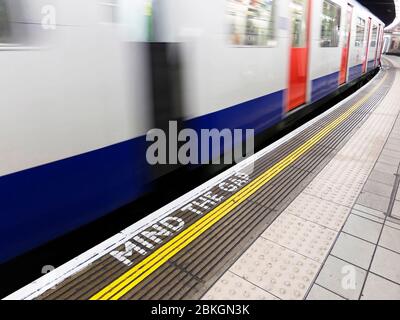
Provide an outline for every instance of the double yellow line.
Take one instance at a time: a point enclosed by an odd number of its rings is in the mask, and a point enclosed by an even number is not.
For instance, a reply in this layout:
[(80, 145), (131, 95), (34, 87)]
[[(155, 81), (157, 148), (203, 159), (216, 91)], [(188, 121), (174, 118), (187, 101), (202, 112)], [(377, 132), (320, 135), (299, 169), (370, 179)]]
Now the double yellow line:
[(347, 119), (350, 115), (369, 99), (372, 94), (376, 91), (386, 78), (386, 75), (379, 84), (368, 94), (361, 100), (356, 103), (347, 111), (286, 157), (255, 179), (242, 189), (186, 229), (118, 278), (112, 282), (96, 294), (89, 299), (92, 300), (117, 300), (125, 295), (154, 272), (161, 266), (200, 236), (242, 203), (277, 175), (316, 145), (320, 141)]

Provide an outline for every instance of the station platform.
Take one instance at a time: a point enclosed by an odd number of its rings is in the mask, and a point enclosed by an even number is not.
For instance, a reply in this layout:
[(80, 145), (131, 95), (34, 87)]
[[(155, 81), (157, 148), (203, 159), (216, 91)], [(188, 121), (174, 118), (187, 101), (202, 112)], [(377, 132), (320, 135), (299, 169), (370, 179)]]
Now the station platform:
[(9, 296), (5, 299), (89, 299), (93, 300), (168, 299), (240, 300), (247, 299), (400, 299), (400, 104), (400, 57), (384, 58), (382, 70), (363, 88), (326, 112), (260, 152), (242, 162), (92, 249)]

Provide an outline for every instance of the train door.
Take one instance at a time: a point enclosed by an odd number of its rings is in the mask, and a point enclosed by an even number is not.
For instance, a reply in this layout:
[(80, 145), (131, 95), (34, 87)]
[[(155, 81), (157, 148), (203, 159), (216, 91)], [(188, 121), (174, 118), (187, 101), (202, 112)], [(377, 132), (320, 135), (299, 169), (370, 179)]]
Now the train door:
[(371, 30), (372, 18), (368, 18), (368, 25), (367, 29), (368, 31), (366, 47), (366, 51), (365, 58), (363, 64), (363, 73), (365, 73), (367, 71), (368, 59), (370, 43), (370, 38)]
[(307, 90), (308, 57), (309, 49), (309, 37), (311, 2), (313, 0), (290, 0), (291, 20), (291, 36), (290, 59), (288, 93), (288, 111), (292, 110), (306, 102)]
[(378, 65), (382, 64), (381, 63), (381, 59), (384, 48), (384, 27), (382, 27), (381, 30), (380, 43), (380, 47), (378, 53), (379, 58), (378, 63), (379, 61)]
[(374, 67), (376, 67), (378, 62), (378, 52), (380, 45), (380, 38), (381, 26), (379, 23), (378, 30), (378, 31), (375, 37), (376, 38), (372, 40), (375, 41), (376, 48), (375, 55), (374, 63)]
[(346, 82), (348, 69), (348, 65), (350, 49), (351, 29), (352, 25), (353, 7), (352, 5), (348, 4), (347, 7), (344, 36), (345, 36), (344, 41), (344, 45), (342, 51), (342, 56), (340, 74), (339, 84), (342, 84)]

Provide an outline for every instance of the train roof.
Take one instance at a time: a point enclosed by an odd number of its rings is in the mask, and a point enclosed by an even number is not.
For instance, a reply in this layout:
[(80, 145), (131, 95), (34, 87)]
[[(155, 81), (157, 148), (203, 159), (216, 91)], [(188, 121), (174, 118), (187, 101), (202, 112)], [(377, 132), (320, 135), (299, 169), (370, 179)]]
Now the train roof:
[[(377, 20), (383, 25), (385, 26), (385, 23), (373, 13), (366, 7), (359, 2), (355, 0), (350, 0), (347, 2), (354, 6), (357, 6), (362, 8), (367, 12), (371, 15), (370, 16)], [(394, 0), (396, 1), (398, 0)]]

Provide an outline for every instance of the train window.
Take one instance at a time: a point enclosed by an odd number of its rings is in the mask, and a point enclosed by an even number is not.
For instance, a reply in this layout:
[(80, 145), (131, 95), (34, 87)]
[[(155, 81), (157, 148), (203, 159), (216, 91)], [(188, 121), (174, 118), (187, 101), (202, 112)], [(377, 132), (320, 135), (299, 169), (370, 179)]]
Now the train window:
[[(113, 22), (120, 23), (121, 34), (125, 41), (142, 42), (150, 42), (155, 41), (155, 34), (153, 26), (155, 17), (154, 14), (154, 0), (137, 0), (133, 1), (121, 0), (107, 0), (112, 1), (113, 9)], [(160, 11), (162, 11), (162, 6), (160, 2), (156, 4), (161, 8)], [(165, 35), (162, 31), (161, 35)]]
[(99, 2), (100, 7), (99, 14), (101, 15), (101, 19), (100, 17), (102, 23), (117, 23), (118, 15), (118, 4), (117, 0), (106, 0)]
[(8, 13), (6, 4), (4, 0), (0, 0), (0, 43), (3, 43), (8, 42), (11, 34), (10, 26), (8, 18)]
[(275, 0), (228, 0), (228, 14), (230, 29), (230, 43), (234, 45), (245, 46), (264, 46), (269, 47), (275, 45), (274, 10)]
[(340, 32), (340, 28), (341, 10), (340, 6), (329, 1), (324, 0), (323, 4), (321, 30), (321, 39), (320, 41), (321, 47), (339, 47)]
[(292, 0), (290, 4), (291, 9), (292, 23), (292, 47), (296, 47), (301, 48), (306, 46), (306, 27), (307, 19), (306, 15), (307, 9), (307, 1), (303, 0)]
[(374, 25), (372, 30), (371, 43), (371, 47), (376, 47), (377, 43), (378, 31), (378, 27), (375, 25)]
[(365, 35), (365, 20), (359, 17), (357, 18), (356, 35), (356, 39), (355, 46), (358, 47), (363, 47)]

